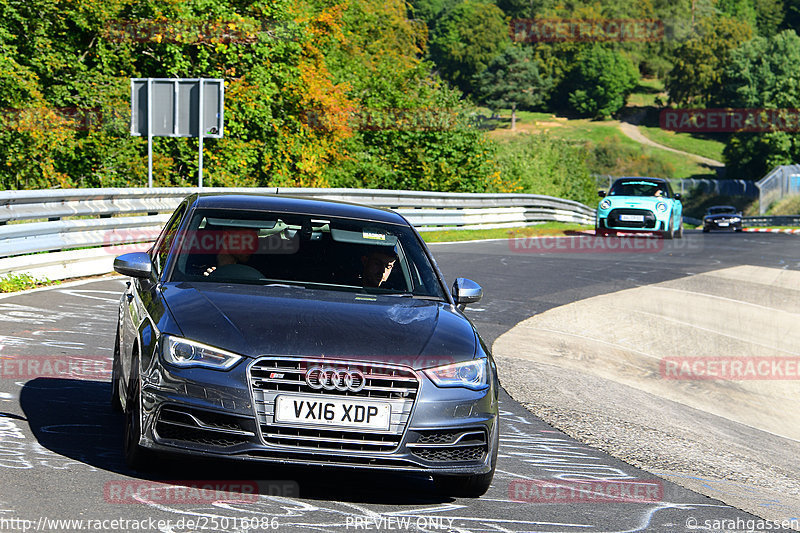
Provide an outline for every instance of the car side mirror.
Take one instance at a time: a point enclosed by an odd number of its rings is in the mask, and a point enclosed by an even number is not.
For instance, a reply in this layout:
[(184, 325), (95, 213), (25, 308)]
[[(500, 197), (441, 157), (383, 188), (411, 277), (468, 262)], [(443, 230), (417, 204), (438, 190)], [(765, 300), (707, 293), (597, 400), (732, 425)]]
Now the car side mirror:
[(462, 311), (466, 305), (480, 301), (482, 297), (482, 287), (470, 279), (462, 278), (457, 278), (453, 284), (451, 293), (456, 303)]
[(681, 194), (679, 193), (675, 193), (673, 196), (674, 199), (676, 200), (680, 200), (681, 198)]
[(606, 192), (604, 190), (600, 190), (599, 192), (598, 190), (598, 196), (602, 198), (606, 196)]
[(128, 276), (139, 278), (150, 278), (152, 271), (152, 262), (149, 255), (143, 252), (135, 252), (121, 255), (115, 258), (114, 263), (114, 270), (119, 273)]

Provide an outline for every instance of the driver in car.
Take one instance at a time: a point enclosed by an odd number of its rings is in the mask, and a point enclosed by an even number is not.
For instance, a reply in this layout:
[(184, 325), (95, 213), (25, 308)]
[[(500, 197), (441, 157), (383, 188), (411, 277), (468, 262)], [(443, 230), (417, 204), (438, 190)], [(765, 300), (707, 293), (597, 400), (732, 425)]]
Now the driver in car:
[(366, 287), (381, 287), (387, 280), (391, 274), (397, 258), (395, 254), (391, 249), (385, 250), (378, 249), (369, 252), (361, 257), (361, 261), (363, 270), (360, 279), (361, 284)]
[(218, 268), (228, 265), (237, 264), (247, 264), (250, 258), (258, 245), (258, 234), (257, 230), (245, 229), (237, 229), (235, 230), (224, 230), (221, 236), (219, 248), (216, 258), (217, 266), (209, 266), (203, 273), (204, 276), (209, 276)]

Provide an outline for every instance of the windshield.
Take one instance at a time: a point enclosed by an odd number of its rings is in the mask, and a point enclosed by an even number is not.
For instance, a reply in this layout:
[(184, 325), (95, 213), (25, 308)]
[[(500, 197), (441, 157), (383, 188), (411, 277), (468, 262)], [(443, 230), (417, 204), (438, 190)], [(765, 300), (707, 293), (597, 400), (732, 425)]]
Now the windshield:
[(626, 196), (649, 197), (655, 196), (668, 197), (668, 192), (666, 186), (662, 183), (641, 180), (635, 181), (615, 182), (609, 192), (609, 196)]
[(368, 221), (300, 214), (204, 209), (195, 213), (181, 239), (169, 281), (221, 282), (225, 283), (275, 285), (357, 291), (384, 294), (445, 299), (441, 285), (422, 247), (410, 227)]

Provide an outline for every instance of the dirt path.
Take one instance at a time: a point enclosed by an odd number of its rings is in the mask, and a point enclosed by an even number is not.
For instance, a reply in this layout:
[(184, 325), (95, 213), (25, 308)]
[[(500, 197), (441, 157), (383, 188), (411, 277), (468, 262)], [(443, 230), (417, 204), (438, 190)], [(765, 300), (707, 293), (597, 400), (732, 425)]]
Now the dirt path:
[(724, 163), (708, 158), (669, 147), (655, 142), (644, 136), (640, 131), (637, 125), (624, 121), (619, 123), (621, 131), (628, 137), (641, 144), (681, 154), (710, 167), (724, 167)]

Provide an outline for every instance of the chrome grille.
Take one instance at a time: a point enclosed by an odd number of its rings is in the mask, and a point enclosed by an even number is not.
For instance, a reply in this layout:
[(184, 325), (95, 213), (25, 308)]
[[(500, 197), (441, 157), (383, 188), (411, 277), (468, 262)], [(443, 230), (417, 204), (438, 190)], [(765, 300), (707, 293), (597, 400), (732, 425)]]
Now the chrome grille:
[[(345, 361), (282, 357), (261, 358), (251, 365), (248, 372), (261, 438), (265, 443), (297, 449), (337, 451), (377, 451), (390, 452), (398, 447), (407, 424), (418, 392), (419, 384), (417, 376), (411, 369), (401, 366)], [(275, 400), (278, 395), (290, 395), (294, 393), (319, 397), (369, 399), (389, 403), (391, 407), (390, 427), (386, 431), (355, 428), (322, 428), (290, 423), (276, 423), (274, 419)], [(359, 370), (364, 376), (364, 387), (359, 391), (321, 390), (310, 387), (306, 382), (305, 376), (307, 369), (320, 366), (342, 370)]]

